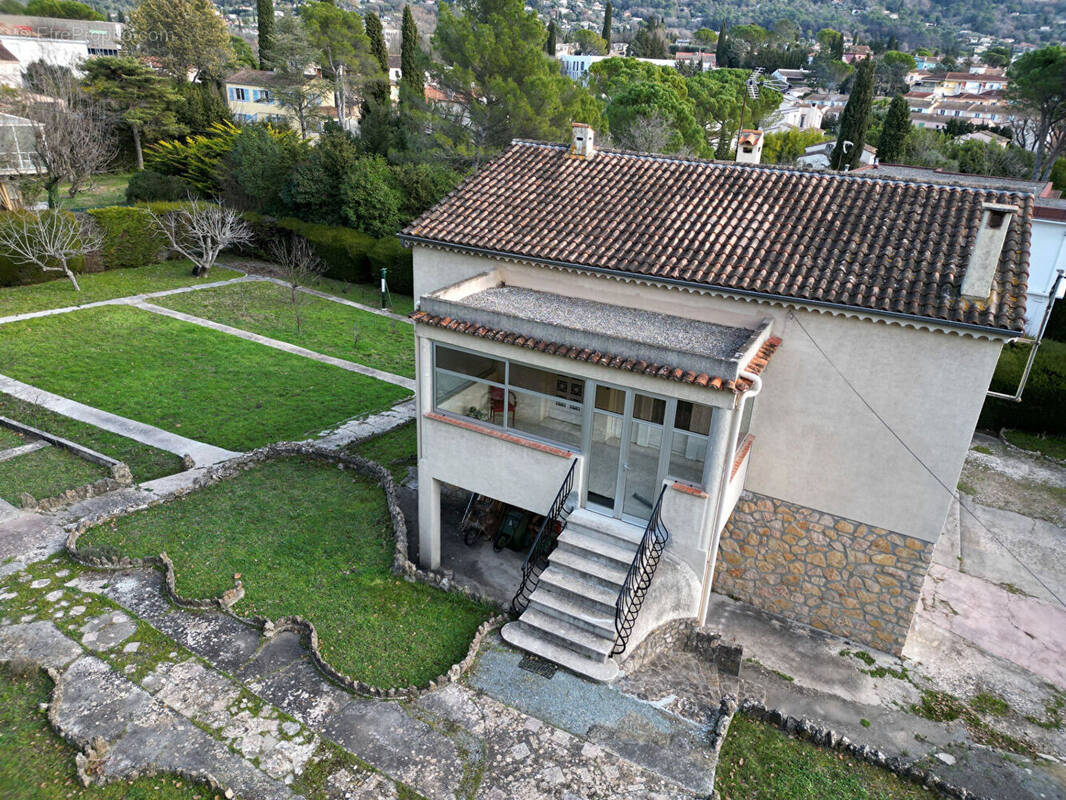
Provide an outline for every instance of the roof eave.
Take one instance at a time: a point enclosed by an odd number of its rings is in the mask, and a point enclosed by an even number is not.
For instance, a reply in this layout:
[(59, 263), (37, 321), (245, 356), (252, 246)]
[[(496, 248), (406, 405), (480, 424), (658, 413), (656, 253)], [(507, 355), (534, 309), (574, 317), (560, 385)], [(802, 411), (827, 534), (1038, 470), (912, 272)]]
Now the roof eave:
[(879, 316), (983, 334), (999, 338), (1012, 339), (1023, 337), (1025, 331), (946, 320), (939, 318), (796, 297), (727, 287), (684, 280), (592, 266), (577, 263), (543, 258), (522, 254), (454, 243), (410, 234), (406, 230), (396, 235), (406, 246), (415, 244), (461, 251), (483, 256), (511, 259), (565, 269), (584, 271), (613, 277), (624, 276), (648, 282), (740, 297), (748, 297), (795, 306), (834, 309), (852, 314), (868, 316)]

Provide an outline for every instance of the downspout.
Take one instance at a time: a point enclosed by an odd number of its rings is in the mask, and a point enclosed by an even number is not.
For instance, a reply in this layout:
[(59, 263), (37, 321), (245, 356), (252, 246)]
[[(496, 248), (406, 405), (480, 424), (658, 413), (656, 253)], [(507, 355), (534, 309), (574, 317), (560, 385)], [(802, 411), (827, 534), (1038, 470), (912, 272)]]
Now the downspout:
[(706, 615), (717, 552), (724, 494), (732, 477), (732, 468), (736, 457), (737, 439), (746, 404), (758, 396), (762, 388), (762, 380), (760, 376), (746, 370), (741, 370), (738, 376), (751, 382), (752, 387), (740, 395), (730, 427), (728, 453), (719, 482), (714, 513), (712, 519), (712, 538), (706, 561), (702, 584), (703, 588), (698, 616), (701, 624)]
[[(1036, 339), (1032, 340), (1032, 346), (1016, 392), (1012, 395), (989, 390), (986, 394), (987, 397), (995, 398), (1020, 403), (1037, 354), (1058, 295), (1059, 288), (1066, 274), (1063, 270), (1059, 270), (1049, 295), (1049, 301), (1042, 318)], [(1025, 337), (1013, 341), (1026, 341)]]

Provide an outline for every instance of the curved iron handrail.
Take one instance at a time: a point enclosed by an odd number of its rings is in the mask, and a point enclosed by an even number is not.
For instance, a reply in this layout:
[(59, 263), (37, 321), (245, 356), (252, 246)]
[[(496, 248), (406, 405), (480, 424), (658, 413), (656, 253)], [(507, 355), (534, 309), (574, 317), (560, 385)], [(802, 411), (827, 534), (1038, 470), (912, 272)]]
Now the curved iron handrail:
[(511, 609), (516, 614), (521, 614), (528, 605), (530, 596), (538, 584), (540, 575), (548, 564), (548, 557), (554, 549), (559, 536), (565, 526), (566, 518), (564, 517), (565, 503), (573, 488), (576, 460), (571, 463), (570, 468), (549, 511), (541, 525), (522, 566), (522, 578), (518, 589), (511, 602)]
[(634, 625), (662, 554), (669, 538), (669, 533), (661, 519), (661, 508), (666, 489), (664, 484), (645, 529), (643, 537), (632, 562), (615, 604), (615, 627), (617, 635), (611, 656), (624, 652)]

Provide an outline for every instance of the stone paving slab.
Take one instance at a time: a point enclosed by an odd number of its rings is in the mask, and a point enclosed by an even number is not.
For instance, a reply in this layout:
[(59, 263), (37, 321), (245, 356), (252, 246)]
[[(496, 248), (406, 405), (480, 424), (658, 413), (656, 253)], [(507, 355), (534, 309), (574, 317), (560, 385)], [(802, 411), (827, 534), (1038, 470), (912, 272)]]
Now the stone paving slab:
[(39, 439), (28, 443), (0, 451), (0, 462), (10, 460), (22, 455), (28, 454), (44, 448), (50, 446), (49, 442)]
[(17, 658), (23, 658), (45, 667), (59, 669), (65, 666), (83, 653), (82, 648), (61, 633), (51, 621), (37, 621), (29, 623), (0, 626), (0, 661), (7, 661)]
[(411, 398), (397, 404), (386, 410), (365, 418), (347, 421), (331, 431), (327, 431), (314, 441), (317, 445), (326, 449), (337, 449), (381, 434), (403, 425), (415, 418), (416, 408), (415, 399)]

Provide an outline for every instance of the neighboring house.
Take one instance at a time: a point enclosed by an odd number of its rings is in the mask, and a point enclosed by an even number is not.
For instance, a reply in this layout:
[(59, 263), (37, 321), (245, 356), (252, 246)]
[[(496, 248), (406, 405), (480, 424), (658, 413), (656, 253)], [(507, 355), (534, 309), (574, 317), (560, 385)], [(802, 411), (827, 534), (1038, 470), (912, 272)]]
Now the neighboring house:
[(823, 114), (834, 114), (839, 115), (843, 110), (846, 105), (849, 95), (840, 93), (813, 93), (808, 95), (804, 98), (805, 102), (815, 106), (821, 110)]
[(987, 131), (974, 131), (969, 133), (955, 137), (954, 141), (958, 142), (975, 141), (987, 144), (994, 144), (999, 147), (1005, 149), (1010, 145), (1011, 140), (1007, 137)]
[[(280, 84), (279, 76), (275, 72), (250, 69), (242, 69), (226, 78), (225, 85), (228, 105), (236, 121), (241, 123), (266, 122), (289, 125), (298, 130), (299, 126), (295, 112), (278, 102), (277, 90)], [(319, 118), (311, 135), (317, 135), (325, 118), (337, 118), (332, 91), (325, 85), (319, 98), (318, 113)]]
[(1002, 125), (1009, 121), (1010, 113), (1001, 91), (990, 91), (980, 94), (941, 95), (933, 92), (916, 90), (908, 93), (906, 97), (912, 118), (912, 122), (920, 127), (934, 127), (929, 125), (922, 126), (918, 123), (928, 117), (943, 117), (945, 123), (936, 127), (944, 127), (947, 121), (953, 118), (979, 125)]
[(540, 527), (543, 551), (535, 544), (516, 592), (521, 618), (503, 629), (506, 640), (588, 675), (608, 680), (619, 672), (612, 653), (626, 657), (653, 630), (675, 619), (706, 619), (712, 590), (891, 653), (900, 653), (1002, 345), (1022, 331), (1032, 196), (844, 175), (596, 150), (591, 129), (577, 124), (571, 146), (518, 141), (400, 234), (413, 251), (414, 275), (420, 563), (431, 570), (441, 566), (441, 489), (445, 484), (542, 515), (554, 507), (572, 509)]
[(702, 71), (709, 71), (717, 68), (716, 53), (712, 52), (698, 51), (678, 51), (675, 55), (675, 59), (676, 63), (688, 65), (699, 65)]
[[(804, 155), (799, 157), (796, 162), (798, 166), (809, 169), (820, 170), (829, 170), (830, 158), (836, 144), (835, 140), (810, 146), (804, 149)], [(876, 161), (876, 148), (868, 144), (864, 148), (860, 160), (860, 165), (873, 165)]]
[(798, 69), (789, 69), (781, 68), (776, 70), (772, 73), (772, 77), (792, 88), (804, 86), (810, 74), (810, 70)]
[(848, 64), (853, 64), (858, 61), (868, 58), (872, 56), (872, 51), (870, 47), (863, 45), (854, 45), (845, 49), (841, 60)]
[[(582, 55), (560, 54), (558, 59), (563, 74), (578, 82), (585, 83), (590, 69), (591, 65), (607, 58), (618, 57), (614, 55), (609, 56), (595, 55)], [(674, 59), (661, 59), (639, 58), (635, 60), (659, 66), (670, 67), (676, 67), (677, 63)], [(704, 70), (708, 69), (705, 61)]]
[(963, 94), (981, 94), (994, 91), (1000, 92), (1005, 90), (1007, 86), (1007, 80), (1003, 72), (990, 70), (983, 73), (965, 72), (952, 72), (928, 74), (914, 84), (914, 88), (919, 90), (928, 91), (941, 96), (953, 96)]
[(795, 101), (786, 99), (778, 109), (773, 113), (771, 124), (765, 127), (766, 132), (779, 132), (791, 129), (820, 129), (824, 113), (822, 109), (809, 103)]
[(119, 23), (0, 14), (0, 85), (21, 88), (23, 75), (27, 66), (36, 61), (68, 67), (77, 72), (84, 61), (90, 57), (119, 55), (123, 25)]
[(39, 166), (36, 159), (36, 123), (26, 118), (0, 112), (0, 176), (21, 177), (34, 174)]

